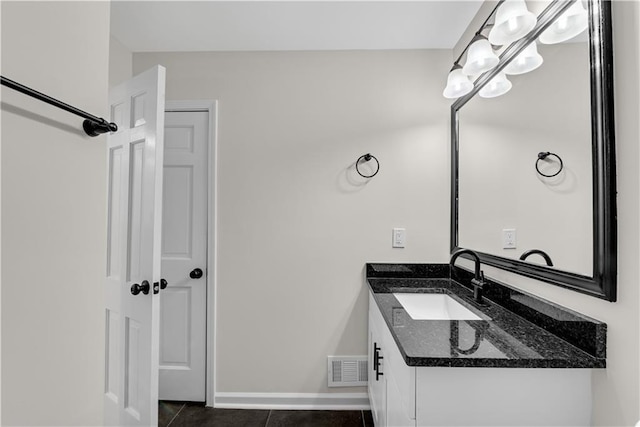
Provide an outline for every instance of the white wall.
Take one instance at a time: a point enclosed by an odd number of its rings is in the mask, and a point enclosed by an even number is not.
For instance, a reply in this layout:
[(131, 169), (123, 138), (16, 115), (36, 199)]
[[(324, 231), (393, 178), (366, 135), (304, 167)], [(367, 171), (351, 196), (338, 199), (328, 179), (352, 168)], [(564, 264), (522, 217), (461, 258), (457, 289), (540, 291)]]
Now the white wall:
[[(81, 119), (3, 87), (2, 92), (2, 342), (2, 425), (97, 425), (102, 422), (103, 350), (104, 346), (102, 282), (105, 270), (106, 152), (103, 137), (89, 138), (82, 133)], [(15, 80), (95, 114), (104, 116), (107, 112), (109, 29), (109, 2), (2, 2), (2, 75)]]
[(132, 69), (133, 55), (131, 51), (115, 37), (111, 36), (109, 43), (109, 87), (112, 87), (125, 81), (132, 77)]
[[(218, 216), (217, 390), (221, 392), (272, 392), (317, 393), (347, 390), (326, 388), (327, 355), (366, 355), (367, 300), (362, 271), (366, 262), (446, 262), (448, 255), (449, 174), (447, 101), (441, 96), (444, 72), (449, 67), (450, 51), (351, 51), (343, 52), (179, 53), (134, 54), (134, 74), (158, 63), (167, 68), (167, 100), (219, 99)], [(370, 151), (381, 163), (380, 173), (366, 184), (351, 168), (358, 157)], [(391, 228), (407, 227), (407, 248), (391, 249)]]

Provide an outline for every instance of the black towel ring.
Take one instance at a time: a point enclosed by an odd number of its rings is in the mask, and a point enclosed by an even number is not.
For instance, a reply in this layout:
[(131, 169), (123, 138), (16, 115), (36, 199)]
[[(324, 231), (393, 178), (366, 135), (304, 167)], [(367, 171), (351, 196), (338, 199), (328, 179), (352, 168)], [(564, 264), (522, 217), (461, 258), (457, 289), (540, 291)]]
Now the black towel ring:
[[(563, 162), (561, 158), (556, 154), (551, 152), (542, 152), (538, 153), (538, 158), (535, 165), (537, 171), (541, 176), (548, 177), (548, 178), (553, 177), (557, 175), (562, 171), (563, 167)], [(549, 156), (553, 156), (557, 158), (560, 164), (560, 168), (559, 169), (556, 173), (547, 175), (547, 174), (542, 173), (539, 168), (539, 162), (545, 159)]]
[[(377, 174), (379, 172), (380, 166), (379, 162), (376, 157), (372, 155), (368, 152), (367, 154), (360, 156), (356, 162), (355, 167), (356, 165), (356, 170), (358, 174), (365, 178), (371, 178)], [(359, 170), (358, 165), (362, 159), (366, 162), (371, 160), (371, 159), (375, 160), (375, 161), (377, 165), (376, 169), (374, 173), (370, 175), (365, 175)]]

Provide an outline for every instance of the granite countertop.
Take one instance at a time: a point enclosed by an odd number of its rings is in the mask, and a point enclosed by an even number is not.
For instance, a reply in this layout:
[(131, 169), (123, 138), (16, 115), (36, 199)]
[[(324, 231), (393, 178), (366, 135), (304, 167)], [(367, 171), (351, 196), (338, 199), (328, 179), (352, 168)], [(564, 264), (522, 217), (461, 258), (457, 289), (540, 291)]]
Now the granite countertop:
[[(447, 264), (367, 264), (367, 280), (375, 301), (407, 365), (413, 366), (458, 367), (569, 368), (604, 368), (606, 364), (606, 324), (528, 294), (509, 288), (505, 290), (504, 285), (491, 281), (482, 305), (474, 301), (472, 291), (463, 284), (470, 276), (456, 267), (452, 270)], [(425, 293), (446, 293), (479, 316), (483, 320), (413, 320), (393, 295), (400, 292)]]

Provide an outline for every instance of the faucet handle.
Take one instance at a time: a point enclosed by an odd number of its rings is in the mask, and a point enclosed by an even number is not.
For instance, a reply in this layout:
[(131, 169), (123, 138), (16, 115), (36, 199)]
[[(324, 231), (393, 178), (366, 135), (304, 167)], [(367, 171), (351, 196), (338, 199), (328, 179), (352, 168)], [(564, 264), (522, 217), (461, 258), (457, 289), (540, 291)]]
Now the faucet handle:
[(471, 279), (471, 285), (473, 286), (474, 298), (475, 301), (481, 304), (483, 303), (482, 295), (484, 286), (486, 284), (483, 270), (481, 271), (479, 273), (479, 279), (475, 278)]
[(471, 279), (471, 284), (475, 287), (482, 288), (486, 283), (484, 273), (485, 272), (481, 271), (479, 273), (479, 277), (478, 279), (474, 278)]

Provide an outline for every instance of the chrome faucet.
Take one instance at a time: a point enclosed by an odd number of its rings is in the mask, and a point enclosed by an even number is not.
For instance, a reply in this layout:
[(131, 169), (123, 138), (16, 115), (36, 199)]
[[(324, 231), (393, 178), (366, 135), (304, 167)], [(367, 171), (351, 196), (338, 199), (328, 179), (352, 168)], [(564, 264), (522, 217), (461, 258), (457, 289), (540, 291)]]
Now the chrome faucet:
[(480, 270), (480, 259), (478, 255), (472, 250), (468, 249), (460, 249), (452, 254), (450, 261), (450, 265), (453, 267), (457, 258), (463, 254), (467, 254), (471, 256), (474, 260), (475, 264), (475, 268), (474, 277), (471, 281), (474, 291), (474, 298), (477, 303), (482, 303), (482, 290), (485, 283), (483, 271)]

